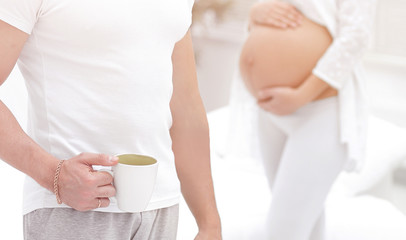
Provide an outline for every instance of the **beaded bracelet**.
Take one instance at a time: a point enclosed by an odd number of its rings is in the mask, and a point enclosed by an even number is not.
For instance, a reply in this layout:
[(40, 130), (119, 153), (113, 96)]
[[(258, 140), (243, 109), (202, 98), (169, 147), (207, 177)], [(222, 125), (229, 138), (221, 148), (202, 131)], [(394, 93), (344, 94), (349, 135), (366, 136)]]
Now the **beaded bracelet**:
[(54, 181), (54, 193), (56, 197), (57, 201), (58, 204), (62, 204), (62, 202), (59, 195), (58, 183), (59, 177), (60, 172), (61, 168), (62, 165), (65, 160), (60, 160), (58, 164), (55, 172)]

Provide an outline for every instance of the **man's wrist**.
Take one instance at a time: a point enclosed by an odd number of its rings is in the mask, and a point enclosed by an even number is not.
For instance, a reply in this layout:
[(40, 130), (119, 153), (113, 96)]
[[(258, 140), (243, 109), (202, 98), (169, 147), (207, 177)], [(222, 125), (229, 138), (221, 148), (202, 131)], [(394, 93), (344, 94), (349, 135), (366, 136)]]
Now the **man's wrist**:
[(221, 227), (219, 226), (220, 227), (215, 227), (211, 228), (201, 229), (199, 227), (199, 235), (208, 239), (221, 239), (222, 237)]
[(42, 171), (42, 175), (40, 178), (39, 183), (44, 187), (52, 192), (54, 192), (54, 184), (55, 172), (57, 168), (59, 162), (58, 159), (50, 159), (48, 164), (45, 164), (48, 166)]
[(27, 174), (36, 181), (42, 186), (52, 192), (53, 192), (53, 185), (55, 173), (59, 160), (48, 153), (42, 149), (34, 147), (30, 154), (32, 161), (35, 165), (31, 167), (31, 172)]
[(200, 232), (205, 232), (216, 233), (220, 233), (221, 235), (221, 222), (219, 217), (213, 217), (213, 218), (198, 222), (199, 233)]

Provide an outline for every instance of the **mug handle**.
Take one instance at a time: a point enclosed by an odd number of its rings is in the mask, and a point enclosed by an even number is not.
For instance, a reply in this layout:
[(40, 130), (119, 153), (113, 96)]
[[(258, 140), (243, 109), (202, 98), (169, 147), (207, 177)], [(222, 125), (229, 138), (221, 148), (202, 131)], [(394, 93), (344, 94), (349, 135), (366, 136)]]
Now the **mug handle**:
[(110, 173), (113, 177), (114, 179), (114, 167), (110, 166), (92, 165), (94, 166), (92, 166), (93, 170), (98, 171), (104, 171)]
[[(114, 170), (115, 166), (110, 166), (96, 165), (92, 165), (93, 170), (98, 171), (104, 171), (110, 173), (113, 177), (114, 179)], [(123, 154), (114, 154), (115, 158), (116, 157)]]

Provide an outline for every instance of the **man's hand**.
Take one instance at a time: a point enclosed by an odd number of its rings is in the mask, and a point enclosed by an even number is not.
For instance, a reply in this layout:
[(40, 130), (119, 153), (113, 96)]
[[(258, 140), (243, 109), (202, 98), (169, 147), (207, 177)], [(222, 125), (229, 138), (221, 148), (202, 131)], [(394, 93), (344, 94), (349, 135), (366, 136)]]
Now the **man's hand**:
[(303, 16), (294, 6), (288, 3), (283, 2), (274, 0), (270, 1), (260, 2), (256, 4), (251, 8), (250, 15), (250, 20), (252, 24), (267, 25), (272, 27), (281, 28), (294, 28), (300, 25), (302, 20)]
[(62, 202), (79, 211), (86, 211), (94, 209), (99, 206), (99, 198), (100, 200), (100, 207), (107, 207), (110, 203), (109, 197), (114, 197), (116, 192), (114, 187), (111, 183), (113, 182), (113, 177), (107, 172), (100, 171), (100, 172), (93, 170), (92, 165), (112, 166), (117, 164), (119, 158), (110, 156), (103, 154), (83, 153), (68, 160), (63, 163), (59, 177), (59, 191)]
[(288, 87), (274, 87), (272, 88), (268, 88), (261, 91), (259, 93), (258, 105), (266, 111), (279, 115), (288, 115), (294, 112), (307, 103), (298, 90), (294, 88)]
[(221, 235), (221, 231), (219, 230), (217, 231), (199, 231), (198, 235), (195, 238), (195, 240), (220, 240), (222, 239)]

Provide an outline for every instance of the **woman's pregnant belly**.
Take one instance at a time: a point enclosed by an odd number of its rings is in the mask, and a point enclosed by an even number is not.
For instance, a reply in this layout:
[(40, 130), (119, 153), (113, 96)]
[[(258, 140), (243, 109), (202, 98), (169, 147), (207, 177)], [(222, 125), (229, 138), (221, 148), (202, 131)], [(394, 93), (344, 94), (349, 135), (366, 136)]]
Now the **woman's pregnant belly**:
[[(298, 87), (311, 73), (317, 62), (331, 44), (332, 40), (331, 36), (326, 28), (304, 17), (303, 23), (299, 27), (292, 29), (283, 29), (260, 25), (252, 25), (250, 34), (243, 46), (240, 58), (240, 72), (247, 88), (255, 98), (259, 92), (262, 89), (269, 87), (282, 86)], [(321, 95), (326, 93), (330, 94), (336, 90), (330, 88)]]

